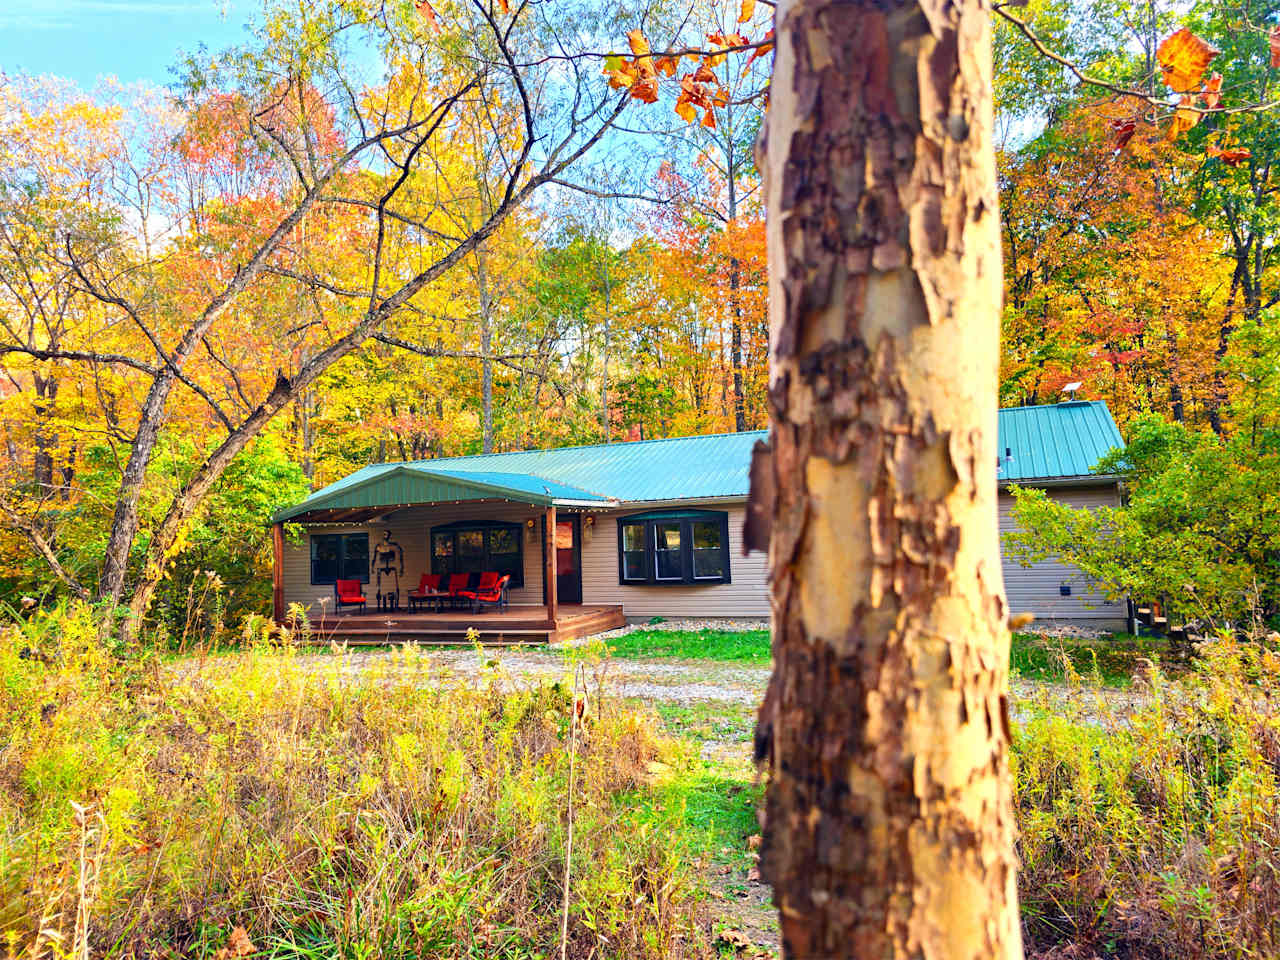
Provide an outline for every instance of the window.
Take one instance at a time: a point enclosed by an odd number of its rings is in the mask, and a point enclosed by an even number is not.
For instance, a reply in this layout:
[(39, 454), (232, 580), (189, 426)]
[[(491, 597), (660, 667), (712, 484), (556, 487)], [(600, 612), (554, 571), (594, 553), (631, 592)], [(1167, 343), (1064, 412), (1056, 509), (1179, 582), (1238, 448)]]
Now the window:
[(493, 522), (489, 523), (459, 522), (433, 528), (431, 532), (431, 569), (434, 574), (466, 573), (492, 571), (511, 576), (509, 586), (514, 588), (523, 586), (523, 568), (522, 527), (518, 524)]
[(315, 534), (310, 537), (311, 553), (311, 584), (332, 584), (339, 579), (358, 579), (366, 584), (369, 579), (369, 545), (367, 532), (349, 534)]
[(652, 524), (654, 535), (655, 578), (659, 580), (684, 580), (684, 575), (681, 542), (681, 521), (657, 522)]
[(727, 557), (726, 538), (719, 523), (713, 521), (695, 520), (691, 522), (692, 534), (691, 552), (692, 560), (692, 572), (694, 580), (707, 580), (720, 581), (725, 578)]
[(645, 539), (646, 524), (641, 523), (629, 523), (621, 525), (620, 537), (621, 553), (621, 582), (635, 581), (642, 582), (647, 581), (647, 555)]
[(664, 584), (731, 583), (728, 546), (728, 514), (716, 511), (687, 510), (683, 511), (658, 511), (619, 518), (619, 581), (623, 584)]

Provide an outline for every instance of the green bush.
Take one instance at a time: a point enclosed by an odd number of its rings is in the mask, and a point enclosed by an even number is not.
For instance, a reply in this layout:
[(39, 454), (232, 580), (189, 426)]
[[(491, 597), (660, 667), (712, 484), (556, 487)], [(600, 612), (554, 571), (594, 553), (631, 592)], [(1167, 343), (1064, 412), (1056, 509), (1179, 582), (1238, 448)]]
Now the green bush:
[(1259, 320), (1241, 320), (1222, 359), (1227, 405), (1223, 408), (1220, 434), (1150, 414), (1135, 418), (1126, 428), (1128, 444), (1098, 462), (1095, 472), (1123, 476), (1128, 501), (1122, 508), (1074, 509), (1050, 498), (1043, 490), (1015, 489), (1015, 515), (1022, 530), (1005, 536), (1010, 554), (1029, 562), (1056, 556), (1081, 569), (1110, 597), (1162, 602), (1173, 622), (1201, 621), (1204, 634), (1230, 628), (1243, 633), (1269, 621), (1280, 624), (1280, 321), (1271, 310)]

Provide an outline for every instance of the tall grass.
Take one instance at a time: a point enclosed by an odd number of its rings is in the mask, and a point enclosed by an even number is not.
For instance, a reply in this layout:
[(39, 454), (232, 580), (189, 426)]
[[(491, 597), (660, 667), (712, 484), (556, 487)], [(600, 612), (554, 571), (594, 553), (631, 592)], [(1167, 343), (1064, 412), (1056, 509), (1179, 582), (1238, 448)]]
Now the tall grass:
[[(234, 956), (256, 950), (280, 957), (544, 957), (559, 956), (572, 693), (562, 684), (504, 692), (433, 674), (410, 649), (381, 671), (355, 673), (341, 656), (316, 660), (261, 643), (238, 655), (172, 665), (149, 659), (122, 661), (101, 647), (91, 613), (79, 608), (34, 618), (0, 632), (0, 932), (13, 956)], [(680, 746), (654, 733), (653, 717), (632, 711), (590, 708), (578, 731), (568, 957), (700, 957), (699, 840), (679, 809), (635, 801), (662, 795), (650, 772), (681, 763)], [(227, 939), (240, 926), (248, 938)]]
[(1201, 646), (1197, 671), (1171, 682), (1152, 666), (1134, 683), (1134, 707), (1122, 707), (1078, 684), (1072, 698), (1042, 697), (1019, 705), (1028, 718), (1015, 733), (1013, 763), (1021, 861), (1020, 894), (1031, 953), (1056, 958), (1125, 957), (1194, 960), (1198, 958), (1271, 958), (1280, 955), (1280, 688), (1280, 657), (1266, 645), (1226, 639)]

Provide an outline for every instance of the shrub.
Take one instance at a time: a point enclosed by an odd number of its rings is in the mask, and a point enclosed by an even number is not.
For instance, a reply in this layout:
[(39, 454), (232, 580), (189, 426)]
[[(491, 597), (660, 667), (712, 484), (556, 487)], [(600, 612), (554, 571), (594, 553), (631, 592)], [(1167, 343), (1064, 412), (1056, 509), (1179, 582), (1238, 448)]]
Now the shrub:
[(1226, 639), (1201, 645), (1201, 669), (1172, 683), (1152, 667), (1136, 686), (1142, 689), (1132, 708), (1121, 710), (1085, 690), (1068, 701), (1047, 696), (1019, 705), (1027, 716), (1014, 735), (1015, 807), (1020, 827), (1020, 893), (1030, 953), (1071, 944), (1076, 952), (1042, 954), (1047, 957), (1234, 958), (1275, 956), (1280, 943), (1280, 807), (1276, 807), (1280, 764), (1280, 657), (1265, 646)]
[[(563, 683), (507, 692), (452, 682), (408, 648), (376, 671), (354, 671), (345, 656), (307, 657), (258, 642), (245, 653), (165, 664), (156, 659), (121, 661), (100, 646), (94, 617), (79, 607), (37, 615), (0, 633), (0, 925), (15, 956), (61, 956), (88, 942), (95, 956), (213, 955), (241, 925), (256, 948), (277, 955), (535, 958), (558, 951), (565, 848), (571, 695)], [(702, 898), (694, 837), (677, 808), (641, 811), (632, 801), (651, 790), (649, 769), (683, 763), (679, 746), (656, 735), (650, 716), (613, 708), (587, 714), (576, 740), (570, 956), (668, 958), (701, 955), (696, 927)]]

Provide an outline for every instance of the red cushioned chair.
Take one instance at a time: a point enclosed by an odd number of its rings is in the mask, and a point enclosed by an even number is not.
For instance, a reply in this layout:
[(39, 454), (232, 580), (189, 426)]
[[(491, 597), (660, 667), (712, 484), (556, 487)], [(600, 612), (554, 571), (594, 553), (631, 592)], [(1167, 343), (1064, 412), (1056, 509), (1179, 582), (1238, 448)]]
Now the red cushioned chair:
[(471, 578), (471, 574), (467, 573), (455, 573), (450, 575), (446, 588), (451, 602), (460, 603), (466, 600), (465, 594), (468, 590)]
[(491, 604), (503, 607), (507, 606), (506, 587), (510, 579), (510, 575), (501, 575), (496, 572), (483, 572), (476, 589), (463, 591), (461, 595), (472, 601), (472, 611), (478, 614), (483, 604)]
[(419, 584), (416, 590), (409, 593), (408, 598), (409, 605), (411, 612), (418, 605), (433, 599), (439, 601), (440, 583), (442, 575), (425, 573), (421, 575)]
[(357, 579), (337, 579), (334, 584), (336, 600), (336, 607), (340, 609), (345, 606), (357, 606), (363, 611), (366, 607), (366, 599), (364, 595), (361, 581)]

